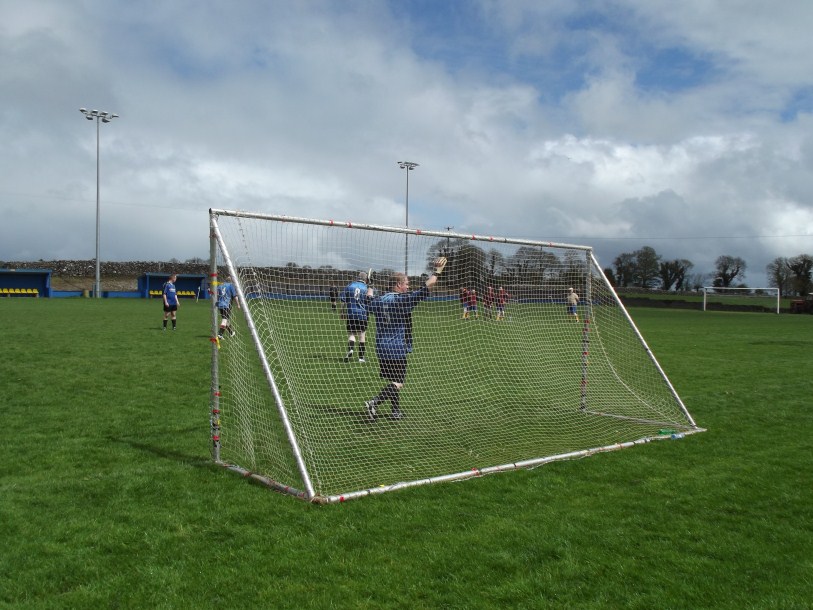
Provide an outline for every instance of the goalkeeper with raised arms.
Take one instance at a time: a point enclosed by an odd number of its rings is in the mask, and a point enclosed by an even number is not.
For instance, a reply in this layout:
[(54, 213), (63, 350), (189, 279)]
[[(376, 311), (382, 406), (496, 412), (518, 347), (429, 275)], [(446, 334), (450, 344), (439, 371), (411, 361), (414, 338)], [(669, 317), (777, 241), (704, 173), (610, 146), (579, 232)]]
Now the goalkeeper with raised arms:
[(408, 275), (398, 272), (394, 273), (390, 280), (388, 290), (385, 294), (373, 298), (373, 288), (368, 286), (369, 312), (374, 315), (376, 327), (375, 348), (379, 363), (380, 377), (389, 382), (375, 397), (365, 403), (367, 417), (371, 423), (376, 421), (380, 405), (388, 400), (391, 404), (391, 419), (402, 419), (404, 414), (400, 407), (400, 391), (405, 382), (407, 370), (407, 354), (411, 351), (408, 342), (407, 331), (412, 311), (418, 303), (426, 299), (447, 263), (446, 258), (440, 257), (433, 262), (434, 272), (420, 289), (411, 292)]

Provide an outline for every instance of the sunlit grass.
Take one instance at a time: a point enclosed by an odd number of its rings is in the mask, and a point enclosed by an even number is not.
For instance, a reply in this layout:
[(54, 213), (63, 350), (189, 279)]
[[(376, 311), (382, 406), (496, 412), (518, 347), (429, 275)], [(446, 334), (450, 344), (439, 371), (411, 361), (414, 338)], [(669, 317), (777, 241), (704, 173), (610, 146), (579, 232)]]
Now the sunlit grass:
[(209, 311), (206, 304), (182, 303), (177, 331), (160, 332), (160, 303), (137, 300), (0, 300), (4, 352), (0, 361), (3, 442), (0, 466), (0, 517), (5, 546), (0, 558), (0, 608), (497, 608), (807, 608), (813, 586), (813, 493), (809, 475), (813, 470), (813, 384), (808, 365), (813, 348), (813, 317), (637, 309), (631, 313), (693, 416), (708, 432), (685, 439), (454, 484), (424, 487), (321, 508), (278, 494), (212, 465), (209, 458)]

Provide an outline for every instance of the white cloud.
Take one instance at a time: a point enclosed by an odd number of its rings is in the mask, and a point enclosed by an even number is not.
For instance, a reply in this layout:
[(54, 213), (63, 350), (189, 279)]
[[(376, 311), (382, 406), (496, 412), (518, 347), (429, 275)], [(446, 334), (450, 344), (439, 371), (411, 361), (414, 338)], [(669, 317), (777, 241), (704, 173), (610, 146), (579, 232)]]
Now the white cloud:
[(42, 0), (22, 5), (0, 0), (5, 17), (0, 27), (0, 252), (0, 259), (92, 258), (95, 233), (95, 125), (82, 119), (80, 105), (118, 112), (122, 118), (101, 127), (102, 258), (109, 260), (205, 257), (209, 206), (386, 224), (402, 224), (405, 174), (394, 162), (405, 158), (422, 164), (410, 177), (410, 225), (428, 228), (595, 243), (603, 261), (648, 244), (670, 257), (695, 259), (697, 271), (722, 253), (743, 256), (756, 276), (772, 258), (813, 252), (810, 235), (813, 183), (811, 48), (805, 28), (813, 6), (801, 1), (763, 8), (763, 3), (579, 2), (479, 2), (463, 14), (418, 12), (409, 3), (361, 2), (209, 2), (204, 10), (192, 2), (145, 4), (95, 0), (73, 3)]

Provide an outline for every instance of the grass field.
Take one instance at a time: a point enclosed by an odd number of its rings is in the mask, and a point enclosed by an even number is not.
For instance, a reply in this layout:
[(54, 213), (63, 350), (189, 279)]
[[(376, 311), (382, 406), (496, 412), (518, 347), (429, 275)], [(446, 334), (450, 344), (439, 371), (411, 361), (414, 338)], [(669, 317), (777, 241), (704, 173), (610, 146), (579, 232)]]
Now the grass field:
[(210, 350), (207, 305), (183, 302), (177, 331), (160, 332), (160, 304), (138, 300), (1, 299), (4, 336), (0, 373), (4, 442), (0, 481), (0, 515), (5, 543), (0, 559), (0, 608), (810, 608), (813, 588), (813, 382), (810, 359), (813, 349), (813, 318), (802, 316), (635, 309), (630, 312), (693, 416), (708, 432), (676, 442), (668, 442), (459, 483), (424, 487), (332, 506), (314, 506), (270, 491), (211, 464), (209, 457), (208, 400)]
[[(260, 334), (316, 493), (337, 500), (360, 490), (382, 491), (386, 486), (458, 473), (465, 477), (483, 469), (657, 437), (660, 429), (687, 431), (694, 429), (617, 306), (596, 305), (588, 329), (566, 316), (562, 305), (511, 303), (507, 320), (497, 322), (487, 316), (463, 320), (457, 301), (431, 301), (420, 305), (413, 314), (416, 350), (410, 355), (408, 380), (400, 401), (406, 420), (390, 421), (390, 403), (380, 406), (381, 417), (371, 425), (363, 405), (382, 388), (376, 351), (369, 349), (366, 364), (344, 362), (347, 337), (344, 323), (324, 302), (283, 299), (254, 299), (250, 302), (256, 326), (274, 331)], [(282, 427), (270, 392), (253, 392), (241, 400), (247, 388), (266, 388), (253, 343), (241, 315), (235, 315), (237, 335), (222, 342), (220, 354), (223, 459), (296, 489), (303, 490), (286, 441), (280, 442)], [(587, 336), (590, 356), (585, 385), (580, 382)], [(375, 345), (376, 324), (371, 322), (366, 341)], [(243, 380), (247, 370), (255, 377), (250, 384)], [(612, 353), (612, 367), (605, 354)], [(615, 417), (594, 414), (611, 412)]]

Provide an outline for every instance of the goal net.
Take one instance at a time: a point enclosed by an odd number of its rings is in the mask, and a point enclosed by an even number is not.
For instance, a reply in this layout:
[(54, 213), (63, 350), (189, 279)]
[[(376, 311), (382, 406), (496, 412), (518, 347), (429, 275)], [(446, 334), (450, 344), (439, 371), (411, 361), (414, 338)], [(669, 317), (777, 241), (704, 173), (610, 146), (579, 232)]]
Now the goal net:
[[(317, 502), (335, 502), (396, 489), (522, 468), (700, 431), (602, 272), (589, 247), (218, 210), (210, 210), (212, 295), (230, 275), (241, 309), (232, 306), (229, 331), (219, 338), (220, 318), (215, 295), (212, 299), (212, 359), (211, 420), (213, 457), (218, 463), (284, 492)], [(382, 353), (375, 336), (391, 321), (368, 301), (361, 302), (371, 312), (362, 353), (360, 328), (348, 325), (346, 299), (356, 294), (354, 285), (342, 299), (345, 289), (371, 268), (374, 299), (386, 293), (391, 280), (406, 270), (413, 291), (433, 282), (429, 296), (415, 305), (401, 338), (410, 344), (405, 380), (398, 394), (398, 412), (393, 412), (392, 401), (382, 400), (373, 422), (365, 405), (390, 384), (380, 376)], [(442, 274), (432, 281), (433, 261), (442, 255), (448, 262)]]
[(781, 297), (779, 289), (775, 287), (769, 288), (737, 288), (703, 287), (703, 311), (714, 310), (763, 312), (779, 314)]

